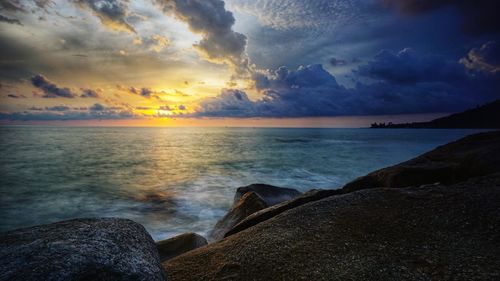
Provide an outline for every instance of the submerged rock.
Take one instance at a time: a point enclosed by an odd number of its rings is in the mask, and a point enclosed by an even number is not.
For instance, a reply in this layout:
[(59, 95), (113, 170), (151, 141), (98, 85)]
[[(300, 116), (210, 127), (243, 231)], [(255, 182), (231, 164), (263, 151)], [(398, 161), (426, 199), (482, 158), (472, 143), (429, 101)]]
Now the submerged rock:
[(231, 209), (222, 219), (218, 221), (210, 235), (210, 239), (216, 241), (222, 239), (226, 233), (234, 227), (234, 226), (247, 217), (252, 214), (267, 207), (268, 206), (264, 200), (254, 192), (247, 192), (236, 202)]
[(341, 195), (332, 196), (291, 209), (223, 240), (167, 261), (164, 265), (172, 280), (403, 280), (497, 280), (500, 275), (500, 173), (449, 186), (436, 186), (389, 189), (368, 189)]
[(16, 230), (0, 234), (0, 280), (166, 280), (165, 275), (161, 265), (154, 241), (142, 226), (130, 220), (122, 219), (105, 218), (103, 219), (78, 219), (43, 225)]
[(237, 204), (241, 197), (248, 192), (253, 192), (259, 196), (265, 201), (268, 206), (272, 206), (279, 203), (292, 199), (300, 195), (302, 193), (292, 188), (286, 188), (263, 184), (253, 184), (247, 186), (238, 188), (235, 195), (233, 204)]
[(195, 233), (186, 233), (164, 240), (157, 242), (157, 248), (162, 262), (187, 252), (198, 248), (204, 246), (208, 244), (206, 239), (202, 236)]
[(447, 184), (453, 184), (474, 177), (485, 175), (496, 172), (500, 172), (500, 131), (495, 131), (468, 136), (459, 140), (439, 147), (418, 157), (394, 166), (379, 170), (357, 179), (344, 186), (344, 191), (348, 192), (367, 188), (386, 187), (404, 187), (415, 186), (438, 183)]

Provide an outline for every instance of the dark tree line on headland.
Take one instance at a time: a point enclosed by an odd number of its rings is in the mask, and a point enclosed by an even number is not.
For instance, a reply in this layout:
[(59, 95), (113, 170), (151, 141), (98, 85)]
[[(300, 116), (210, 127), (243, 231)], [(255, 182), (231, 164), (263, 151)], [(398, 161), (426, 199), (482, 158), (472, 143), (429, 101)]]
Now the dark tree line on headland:
[(371, 128), (439, 128), (462, 129), (468, 128), (489, 129), (500, 129), (500, 100), (497, 100), (490, 103), (459, 113), (454, 114), (427, 122), (419, 122), (395, 124), (391, 122), (387, 123), (375, 123), (371, 124)]

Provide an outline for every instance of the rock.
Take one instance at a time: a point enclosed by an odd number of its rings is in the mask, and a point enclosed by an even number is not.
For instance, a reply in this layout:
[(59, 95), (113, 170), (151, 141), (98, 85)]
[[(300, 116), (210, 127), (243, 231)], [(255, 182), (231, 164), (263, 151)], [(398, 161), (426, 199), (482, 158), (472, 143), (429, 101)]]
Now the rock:
[(342, 188), (347, 192), (368, 188), (385, 187), (401, 187), (416, 186), (435, 183), (450, 184), (456, 183), (467, 179), (473, 177), (481, 176), (500, 171), (500, 131), (494, 131), (485, 133), (475, 134), (437, 148), (416, 158), (391, 167), (385, 168), (371, 173), (366, 176), (357, 179), (349, 183)]
[(157, 248), (162, 262), (172, 258), (180, 255), (184, 253), (198, 248), (204, 246), (208, 244), (206, 239), (202, 236), (195, 233), (186, 233), (164, 240), (157, 242)]
[(302, 193), (294, 189), (278, 187), (270, 185), (262, 184), (254, 184), (247, 186), (238, 188), (235, 195), (233, 204), (237, 204), (241, 197), (248, 192), (254, 192), (264, 200), (268, 206), (271, 206), (294, 198), (300, 195)]
[(336, 190), (324, 190), (318, 189), (316, 190), (311, 190), (295, 198), (264, 209), (256, 212), (250, 215), (237, 224), (232, 228), (226, 232), (225, 237), (232, 235), (255, 225), (259, 223), (269, 219), (287, 210), (292, 209), (310, 202), (316, 201), (330, 196), (337, 195), (342, 193), (342, 191), (338, 189)]
[(172, 280), (399, 280), (496, 280), (500, 274), (500, 173), (450, 185), (437, 185), (422, 187), (396, 188), (376, 188), (332, 196), (298, 206), (217, 242), (167, 261), (164, 265)]
[(0, 280), (166, 280), (165, 274), (162, 268), (155, 243), (151, 237), (141, 225), (129, 220), (121, 219), (105, 218), (103, 219), (78, 219), (20, 229), (0, 234)]
[(254, 213), (267, 207), (268, 206), (264, 200), (254, 192), (246, 192), (233, 206), (225, 216), (220, 220), (216, 224), (210, 235), (210, 240), (217, 241), (223, 238), (227, 231), (231, 230), (238, 223), (248, 216)]

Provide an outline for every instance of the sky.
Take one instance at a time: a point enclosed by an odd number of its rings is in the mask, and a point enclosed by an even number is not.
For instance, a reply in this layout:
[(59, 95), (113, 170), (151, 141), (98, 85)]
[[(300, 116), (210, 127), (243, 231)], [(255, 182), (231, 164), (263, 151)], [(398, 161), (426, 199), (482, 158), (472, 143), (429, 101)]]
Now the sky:
[(375, 120), (420, 121), (448, 113), (462, 111), (500, 98), (500, 18), (495, 13), (500, 10), (500, 1), (493, 0), (246, 0), (1, 0), (0, 8), (0, 123), (17, 122), (47, 123), (68, 122), (75, 124), (189, 125), (308, 126), (366, 125)]

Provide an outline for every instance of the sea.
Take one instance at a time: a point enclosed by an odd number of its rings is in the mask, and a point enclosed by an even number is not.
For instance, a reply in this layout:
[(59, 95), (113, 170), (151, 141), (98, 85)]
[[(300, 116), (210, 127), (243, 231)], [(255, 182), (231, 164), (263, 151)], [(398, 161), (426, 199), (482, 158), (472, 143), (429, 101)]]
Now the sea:
[(156, 241), (186, 232), (195, 232), (206, 236), (215, 224), (231, 206), (236, 188), (254, 183), (261, 183), (294, 188), (303, 192), (314, 188), (335, 189), (350, 181), (371, 171), (407, 160), (441, 145), (479, 131), (472, 130), (410, 129), (369, 129), (221, 128), (165, 128), (28, 126), (0, 126), (0, 232), (79, 217), (117, 217), (131, 219), (143, 225)]

